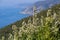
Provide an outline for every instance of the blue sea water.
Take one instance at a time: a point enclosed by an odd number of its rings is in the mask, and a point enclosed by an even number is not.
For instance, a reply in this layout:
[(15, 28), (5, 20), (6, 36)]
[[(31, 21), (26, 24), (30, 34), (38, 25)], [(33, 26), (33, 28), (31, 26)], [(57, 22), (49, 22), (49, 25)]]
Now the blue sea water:
[(22, 9), (23, 11), (23, 8), (0, 8), (0, 28), (1, 28), (12, 23), (16, 22), (17, 20), (21, 20), (23, 18), (28, 16), (29, 15), (20, 13)]

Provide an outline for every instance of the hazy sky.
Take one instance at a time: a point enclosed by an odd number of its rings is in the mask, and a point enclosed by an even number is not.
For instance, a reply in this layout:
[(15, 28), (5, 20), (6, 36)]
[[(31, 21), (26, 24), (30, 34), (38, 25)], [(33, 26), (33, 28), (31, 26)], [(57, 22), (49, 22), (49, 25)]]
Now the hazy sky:
[(0, 0), (0, 7), (9, 6), (15, 6), (19, 4), (31, 3), (33, 3), (39, 1), (43, 1), (41, 0)]

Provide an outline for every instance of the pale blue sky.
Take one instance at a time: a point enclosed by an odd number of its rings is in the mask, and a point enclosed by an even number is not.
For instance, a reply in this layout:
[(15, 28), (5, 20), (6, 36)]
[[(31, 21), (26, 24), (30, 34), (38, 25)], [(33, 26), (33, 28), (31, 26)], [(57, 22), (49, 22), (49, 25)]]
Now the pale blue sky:
[(0, 0), (0, 7), (4, 7), (11, 6), (15, 6), (19, 4), (31, 3), (33, 3), (39, 1), (43, 1), (41, 0)]

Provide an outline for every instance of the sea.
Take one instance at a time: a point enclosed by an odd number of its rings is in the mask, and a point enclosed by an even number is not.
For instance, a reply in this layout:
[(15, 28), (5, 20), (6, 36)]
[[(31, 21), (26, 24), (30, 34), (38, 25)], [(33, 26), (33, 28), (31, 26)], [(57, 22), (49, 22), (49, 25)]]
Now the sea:
[(15, 22), (18, 20), (20, 20), (24, 18), (30, 16), (27, 14), (23, 14), (21, 13), (24, 8), (19, 8), (21, 7), (17, 8), (0, 8), (0, 28), (2, 28), (6, 26)]

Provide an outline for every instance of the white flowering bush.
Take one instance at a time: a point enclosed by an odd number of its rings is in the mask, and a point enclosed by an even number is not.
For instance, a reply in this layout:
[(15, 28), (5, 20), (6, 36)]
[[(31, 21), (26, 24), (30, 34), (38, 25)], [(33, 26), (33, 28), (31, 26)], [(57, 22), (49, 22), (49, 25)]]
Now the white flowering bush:
[[(22, 23), (22, 27), (17, 27), (16, 25), (12, 25), (12, 31), (13, 29), (12, 33), (13, 34), (9, 33), (9, 37), (6, 39), (11, 40), (59, 40), (60, 38), (60, 20), (57, 20), (60, 18), (57, 18), (57, 14), (55, 13), (53, 13), (53, 16), (51, 12), (53, 10), (49, 9), (47, 13), (47, 16), (44, 18), (42, 15), (40, 21), (39, 18), (38, 19), (36, 14), (33, 15), (33, 20), (30, 19), (26, 22), (28, 22), (27, 24), (24, 20)], [(5, 37), (3, 35), (1, 40), (5, 40)], [(38, 23), (37, 19), (38, 20), (39, 20), (41, 24), (39, 25), (37, 25)], [(34, 12), (35, 14), (35, 11)], [(34, 17), (34, 15), (35, 15), (35, 16)], [(55, 19), (56, 19), (56, 20), (55, 21)], [(34, 22), (31, 22), (32, 21)]]

